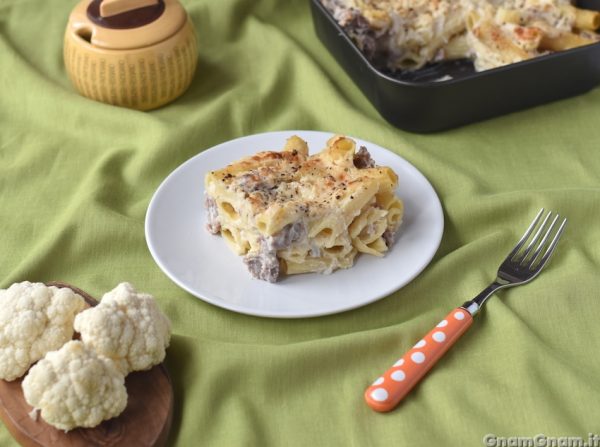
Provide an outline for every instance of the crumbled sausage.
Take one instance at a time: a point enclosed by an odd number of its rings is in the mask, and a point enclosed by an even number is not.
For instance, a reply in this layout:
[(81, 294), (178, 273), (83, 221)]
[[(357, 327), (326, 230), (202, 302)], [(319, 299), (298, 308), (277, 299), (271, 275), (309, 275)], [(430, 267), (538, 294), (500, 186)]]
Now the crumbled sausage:
[(280, 267), (279, 260), (277, 256), (277, 250), (285, 249), (294, 243), (306, 238), (307, 234), (307, 230), (303, 221), (298, 221), (287, 225), (280, 231), (274, 235), (266, 238), (261, 238), (259, 251), (248, 255), (244, 258), (244, 262), (252, 276), (255, 278), (275, 283), (280, 275)]
[(221, 230), (221, 226), (218, 215), (218, 210), (217, 205), (215, 201), (212, 197), (207, 195), (205, 199), (204, 205), (207, 210), (207, 217), (208, 221), (206, 227), (209, 232), (213, 234), (218, 234)]
[(245, 256), (244, 261), (251, 275), (255, 278), (267, 281), (273, 283), (277, 281), (280, 271), (279, 261), (276, 255), (276, 252), (268, 250), (265, 244), (262, 244), (262, 248), (259, 252)]
[(306, 226), (303, 221), (297, 221), (287, 225), (281, 230), (270, 238), (269, 244), (272, 249), (278, 250), (288, 248), (292, 244), (305, 238), (307, 234)]
[(258, 192), (268, 192), (273, 190), (278, 187), (276, 183), (278, 179), (271, 178), (265, 174), (261, 176), (261, 172), (253, 171), (239, 176), (237, 181), (239, 186), (241, 190), (247, 193)]
[(372, 168), (376, 166), (375, 162), (372, 158), (368, 150), (363, 146), (361, 146), (358, 152), (354, 155), (353, 162), (355, 167), (359, 169), (368, 168)]
[(366, 54), (368, 58), (372, 58), (375, 54), (377, 50), (376, 36), (371, 29), (369, 21), (354, 8), (345, 8), (335, 0), (323, 2), (328, 8), (334, 12), (334, 17), (343, 28), (358, 45), (361, 50)]
[(395, 232), (392, 231), (388, 229), (386, 229), (382, 235), (383, 238), (388, 248), (392, 248), (390, 247), (394, 244), (395, 238)]

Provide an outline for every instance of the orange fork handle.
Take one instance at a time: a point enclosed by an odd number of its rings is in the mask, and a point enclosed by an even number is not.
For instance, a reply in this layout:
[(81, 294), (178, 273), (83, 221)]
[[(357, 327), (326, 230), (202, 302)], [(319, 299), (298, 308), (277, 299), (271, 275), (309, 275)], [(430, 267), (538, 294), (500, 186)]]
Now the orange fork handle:
[(370, 386), (366, 390), (364, 395), (367, 403), (373, 410), (380, 412), (386, 412), (395, 408), (398, 404), (445, 353), (472, 324), (473, 318), (469, 312), (463, 308), (459, 307), (451, 312), (434, 328), (389, 369)]

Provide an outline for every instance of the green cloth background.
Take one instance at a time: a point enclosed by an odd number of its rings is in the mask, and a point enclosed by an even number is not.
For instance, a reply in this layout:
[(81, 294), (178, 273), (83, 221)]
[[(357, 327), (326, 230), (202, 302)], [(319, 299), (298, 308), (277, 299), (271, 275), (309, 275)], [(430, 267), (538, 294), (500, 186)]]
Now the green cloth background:
[[(197, 28), (200, 46), (199, 66), (190, 90), (176, 102), (149, 114), (101, 104), (76, 95), (68, 80), (62, 62), (62, 35), (74, 0), (0, 0), (0, 288), (21, 280), (70, 282), (98, 296), (125, 280), (154, 295), (173, 323), (173, 338), (166, 358), (175, 389), (176, 404), (170, 446), (292, 446), (481, 445), (484, 434), (572, 436), (600, 433), (600, 223), (600, 88), (581, 96), (447, 132), (420, 136), (395, 129), (383, 120), (315, 36), (307, 0), (187, 0), (183, 2)], [(353, 135), (387, 147), (411, 162), (431, 180), (444, 206), (445, 228), (442, 243), (432, 263), (416, 280), (387, 298), (363, 308), (333, 316), (299, 320), (262, 319), (234, 313), (209, 305), (179, 289), (157, 268), (145, 244), (144, 217), (150, 198), (162, 180), (182, 162), (215, 144), (244, 135), (284, 129), (313, 129)], [(546, 271), (530, 285), (497, 293), (466, 335), (395, 412), (381, 415), (370, 410), (363, 401), (363, 390), (451, 309), (475, 295), (491, 280), (500, 261), (541, 206), (562, 212), (570, 221), (562, 241)], [(0, 446), (16, 445), (6, 429), (0, 425)]]

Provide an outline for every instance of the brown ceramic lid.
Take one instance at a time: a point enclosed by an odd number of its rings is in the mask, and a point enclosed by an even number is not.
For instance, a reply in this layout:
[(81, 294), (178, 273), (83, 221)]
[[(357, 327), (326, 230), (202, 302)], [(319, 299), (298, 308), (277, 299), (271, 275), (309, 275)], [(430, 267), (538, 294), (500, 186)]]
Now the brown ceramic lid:
[(186, 12), (178, 0), (91, 0), (82, 0), (72, 12), (68, 23), (77, 33), (87, 35), (91, 44), (100, 48), (117, 50), (134, 49), (153, 45), (169, 38), (182, 28), (186, 20)]

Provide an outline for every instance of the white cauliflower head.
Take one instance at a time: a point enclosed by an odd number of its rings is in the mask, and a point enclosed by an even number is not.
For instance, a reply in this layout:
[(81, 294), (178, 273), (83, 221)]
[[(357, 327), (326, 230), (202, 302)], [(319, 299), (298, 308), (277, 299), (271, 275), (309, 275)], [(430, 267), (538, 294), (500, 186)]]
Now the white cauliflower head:
[(74, 326), (76, 331), (80, 333), (82, 341), (95, 349), (98, 353), (115, 361), (124, 374), (134, 371), (146, 370), (163, 361), (165, 357), (165, 351), (169, 344), (171, 328), (168, 318), (162, 313), (151, 295), (137, 292), (130, 283), (121, 283), (114, 289), (103, 296), (100, 304), (81, 313), (75, 319)]
[(22, 282), (13, 284), (7, 289), (0, 290), (0, 379), (13, 380), (24, 375), (31, 365), (43, 357), (48, 352), (58, 349), (73, 337), (73, 323), (75, 315), (85, 309), (85, 302), (83, 298), (68, 288), (49, 287), (41, 283)]
[(117, 416), (122, 413), (127, 404), (127, 393), (124, 382), (124, 376), (111, 360), (98, 355), (93, 349), (86, 346), (80, 341), (73, 340), (65, 344), (60, 350), (50, 352), (31, 369), (23, 381), (22, 386), (27, 403), (41, 412), (41, 417), (49, 424), (59, 429), (67, 431), (77, 427), (95, 427), (103, 421)]

